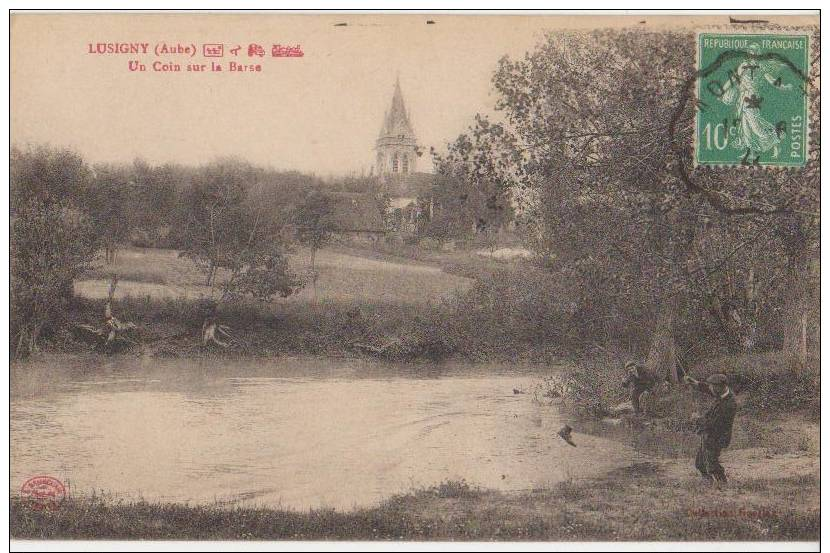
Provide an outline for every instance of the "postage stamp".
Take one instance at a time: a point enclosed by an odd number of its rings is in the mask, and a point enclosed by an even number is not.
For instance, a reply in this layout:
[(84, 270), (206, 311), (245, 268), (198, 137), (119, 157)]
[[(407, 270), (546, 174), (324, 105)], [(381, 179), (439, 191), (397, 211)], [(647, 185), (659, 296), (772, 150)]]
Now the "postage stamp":
[(698, 165), (748, 165), (778, 167), (800, 167), (805, 165), (808, 151), (807, 110), (808, 106), (807, 89), (809, 43), (807, 34), (747, 34), (699, 33), (697, 38), (698, 102), (696, 121), (695, 160)]

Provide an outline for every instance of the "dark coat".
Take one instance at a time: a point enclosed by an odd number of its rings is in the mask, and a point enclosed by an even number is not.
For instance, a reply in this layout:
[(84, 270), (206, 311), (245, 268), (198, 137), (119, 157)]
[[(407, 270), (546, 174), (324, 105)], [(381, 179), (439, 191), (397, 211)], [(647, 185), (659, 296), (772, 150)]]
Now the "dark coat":
[[(722, 449), (728, 447), (731, 441), (733, 424), (737, 409), (737, 404), (733, 393), (729, 390), (725, 398), (717, 397), (715, 403), (705, 414), (699, 423), (698, 433), (703, 436), (703, 443), (707, 448), (716, 449)], [(705, 384), (701, 383), (698, 387), (699, 391), (711, 396), (711, 392)]]
[(657, 384), (657, 378), (643, 367), (636, 367), (630, 370), (629, 370), (622, 384), (623, 387), (633, 386), (633, 389), (640, 391), (649, 390)]

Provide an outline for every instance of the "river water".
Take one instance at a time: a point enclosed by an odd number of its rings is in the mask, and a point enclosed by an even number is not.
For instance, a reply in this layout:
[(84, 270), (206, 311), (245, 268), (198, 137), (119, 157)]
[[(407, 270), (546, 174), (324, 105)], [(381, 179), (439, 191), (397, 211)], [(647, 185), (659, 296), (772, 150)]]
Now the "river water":
[(327, 507), (342, 509), (371, 505), (396, 493), (460, 478), (473, 485), (506, 491), (531, 490), (570, 478), (589, 477), (629, 463), (633, 453), (615, 442), (575, 432), (576, 449), (555, 436), (562, 424), (557, 408), (535, 400), (529, 391), (550, 371), (500, 366), (426, 365), (393, 365), (353, 359), (287, 358), (264, 360), (164, 360), (126, 356), (53, 356), (12, 367), (11, 436), (11, 490), (14, 494), (30, 476), (56, 476), (69, 486), (73, 495), (98, 493), (124, 499), (298, 508)]

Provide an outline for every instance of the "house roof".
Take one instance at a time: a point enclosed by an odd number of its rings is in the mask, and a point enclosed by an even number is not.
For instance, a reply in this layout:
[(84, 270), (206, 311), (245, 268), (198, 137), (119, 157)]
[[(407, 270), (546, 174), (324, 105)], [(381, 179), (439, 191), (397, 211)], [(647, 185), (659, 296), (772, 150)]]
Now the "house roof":
[(386, 232), (380, 205), (371, 194), (342, 192), (330, 193), (333, 203), (333, 207), (331, 215), (334, 225), (338, 232)]
[(431, 173), (415, 172), (401, 175), (388, 175), (381, 177), (384, 181), (385, 187), (390, 197), (395, 198), (405, 197), (406, 198), (414, 198), (431, 196), (435, 175)]

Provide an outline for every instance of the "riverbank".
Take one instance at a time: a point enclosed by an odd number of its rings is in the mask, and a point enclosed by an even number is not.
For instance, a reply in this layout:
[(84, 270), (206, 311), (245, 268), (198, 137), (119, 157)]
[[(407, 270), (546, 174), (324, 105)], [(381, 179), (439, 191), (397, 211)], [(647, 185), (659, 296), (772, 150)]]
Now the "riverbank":
[(93, 499), (69, 499), (53, 510), (36, 510), (18, 498), (12, 498), (10, 528), (13, 539), (174, 539), (411, 540), (543, 540), (547, 541), (588, 540), (818, 540), (820, 527), (818, 466), (808, 466), (797, 475), (781, 478), (749, 478), (737, 480), (718, 491), (675, 463), (642, 462), (591, 480), (564, 482), (551, 488), (513, 494), (473, 489), (462, 482), (448, 482), (433, 488), (394, 497), (376, 507), (344, 512), (331, 510), (293, 511), (259, 508), (224, 508), (141, 502), (131, 503)]
[(282, 300), (267, 304), (244, 302), (222, 305), (218, 312), (219, 322), (227, 328), (229, 336), (219, 335), (224, 345), (202, 342), (202, 325), (213, 307), (209, 301), (197, 298), (160, 298), (148, 296), (127, 296), (114, 300), (112, 309), (120, 321), (134, 323), (137, 328), (126, 333), (116, 347), (104, 347), (103, 338), (85, 330), (101, 327), (106, 299), (75, 297), (68, 321), (54, 332), (45, 336), (41, 348), (45, 352), (80, 354), (90, 352), (108, 354), (121, 352), (162, 357), (267, 357), (285, 355), (353, 356), (391, 360), (440, 362), (449, 359), (474, 362), (554, 363), (561, 360), (570, 345), (551, 338), (551, 331), (534, 323), (534, 316), (548, 307), (525, 294), (519, 303), (501, 290), (477, 284), (464, 294), (415, 303), (360, 299), (305, 301)]
[[(218, 309), (218, 321), (228, 329), (232, 339), (220, 336), (225, 345), (202, 344), (202, 324), (213, 310), (216, 291), (204, 285), (204, 276), (193, 263), (171, 250), (130, 248), (120, 251), (117, 263), (96, 268), (74, 283), (74, 297), (65, 317), (49, 325), (41, 335), (40, 351), (57, 353), (126, 352), (162, 357), (255, 357), (281, 355), (359, 356), (392, 360), (442, 361), (449, 358), (475, 362), (554, 362), (583, 343), (568, 314), (567, 294), (550, 281), (550, 275), (530, 264), (487, 259), (470, 252), (430, 252), (398, 256), (373, 251), (332, 247), (318, 252), (316, 269), (319, 274), (316, 286), (307, 287), (298, 294), (268, 302), (244, 300), (222, 303)], [(111, 310), (120, 321), (134, 323), (135, 329), (123, 335), (123, 340), (105, 347), (102, 336), (93, 332), (101, 327), (112, 274), (120, 276)], [(303, 251), (291, 256), (298, 270), (308, 264)]]
[[(53, 512), (38, 511), (12, 497), (12, 535), (19, 538), (211, 539), (606, 540), (816, 540), (819, 529), (819, 424), (798, 413), (757, 415), (750, 407), (749, 397), (742, 392), (732, 445), (721, 456), (731, 481), (723, 490), (714, 489), (698, 476), (691, 462), (697, 440), (693, 432), (671, 428), (672, 418), (622, 416), (619, 425), (586, 418), (572, 420), (577, 448), (564, 453), (590, 451), (595, 434), (616, 440), (607, 455), (618, 456), (632, 447), (635, 453), (622, 466), (589, 478), (570, 478), (561, 483), (514, 493), (475, 488), (456, 482), (393, 497), (374, 507), (346, 510), (317, 510), (307, 511), (167, 503), (131, 502), (113, 497), (72, 497)], [(544, 405), (549, 399), (528, 385), (515, 394), (508, 387), (516, 384), (509, 378), (488, 393), (474, 392), (465, 383), (464, 394), (477, 404), (473, 412), (481, 412), (481, 396), (494, 397), (505, 413), (505, 400), (514, 408), (535, 406), (518, 417), (506, 417), (512, 428), (498, 430), (499, 450), (517, 451), (524, 442), (511, 443), (509, 437), (521, 434), (514, 426), (521, 423), (531, 429), (542, 428), (556, 441), (554, 422), (536, 421), (531, 411), (552, 411), (566, 406)], [(12, 371), (19, 397), (42, 392), (46, 374), (56, 377), (53, 362), (43, 364), (42, 373)], [(153, 363), (144, 369), (151, 381), (183, 370)], [(446, 381), (440, 387), (446, 398), (431, 396), (433, 401), (452, 400), (453, 412), (465, 409), (457, 405), (458, 393), (447, 389)], [(665, 397), (683, 411), (691, 407), (678, 400), (693, 395), (676, 390)], [(177, 380), (191, 381), (193, 375), (218, 370), (196, 367), (179, 375)], [(168, 394), (177, 390), (176, 384), (160, 380), (156, 385)], [(98, 375), (101, 369), (80, 362), (78, 370)], [(260, 362), (255, 376), (274, 376)], [(321, 415), (322, 420), (344, 420), (342, 413)], [(365, 366), (348, 367), (345, 374), (362, 374)], [(280, 375), (293, 374), (279, 363), (274, 368)], [(124, 368), (124, 375), (136, 379), (136, 368)], [(229, 369), (229, 376), (248, 369), (242, 367)], [(363, 443), (366, 434), (358, 433), (353, 439)], [(300, 364), (298, 375), (309, 369), (309, 364)], [(430, 437), (441, 432), (430, 423)], [(391, 439), (388, 431), (383, 432), (384, 445)], [(210, 397), (222, 390), (211, 388)], [(125, 391), (135, 384), (123, 383)]]

